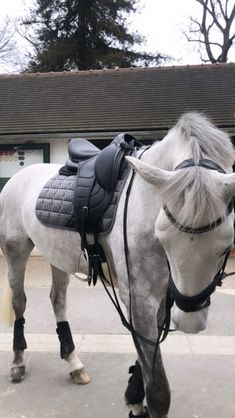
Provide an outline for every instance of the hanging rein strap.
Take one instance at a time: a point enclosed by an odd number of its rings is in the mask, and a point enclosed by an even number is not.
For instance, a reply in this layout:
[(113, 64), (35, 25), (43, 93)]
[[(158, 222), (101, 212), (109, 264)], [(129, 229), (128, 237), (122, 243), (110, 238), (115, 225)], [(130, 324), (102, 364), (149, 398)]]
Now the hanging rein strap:
[[(130, 194), (135, 175), (135, 172), (133, 171), (126, 193), (123, 218), (124, 249), (128, 280), (129, 288), (129, 322), (126, 318), (123, 312), (118, 299), (115, 287), (113, 282), (112, 275), (108, 262), (106, 261), (108, 268), (108, 279), (105, 275), (102, 266), (102, 262), (101, 257), (97, 263), (93, 263), (92, 270), (95, 277), (99, 276), (107, 294), (117, 311), (120, 317), (122, 323), (131, 334), (138, 354), (142, 362), (142, 363), (150, 378), (153, 378), (154, 374), (157, 350), (160, 343), (164, 341), (168, 334), (170, 326), (171, 316), (171, 309), (173, 302), (168, 288), (166, 296), (166, 309), (165, 318), (161, 327), (159, 327), (158, 338), (154, 341), (142, 335), (134, 328), (132, 320), (132, 301), (130, 273), (130, 263), (129, 250), (127, 236), (127, 215), (129, 199)], [(141, 346), (141, 342), (154, 347), (154, 352), (152, 368), (149, 365), (145, 357)], [(149, 147), (146, 147), (142, 152), (139, 157), (140, 158)], [(95, 241), (94, 250), (98, 244), (98, 237)], [(112, 294), (107, 287), (111, 284)]]
[[(149, 376), (149, 377), (153, 379), (155, 370), (156, 357), (159, 344), (163, 342), (166, 338), (170, 330), (171, 314), (171, 308), (173, 305), (173, 300), (169, 288), (167, 290), (166, 296), (165, 313), (165, 317), (163, 323), (161, 327), (159, 327), (157, 340), (153, 341), (146, 338), (140, 334), (136, 331), (133, 325), (132, 318), (132, 299), (131, 284), (130, 263), (130, 259), (128, 243), (127, 236), (127, 215), (129, 199), (131, 190), (135, 175), (135, 171), (133, 171), (131, 179), (126, 192), (126, 197), (124, 209), (123, 222), (124, 249), (129, 289), (129, 311), (130, 323), (128, 324), (128, 328), (131, 332), (134, 343), (138, 354)], [(153, 357), (152, 368), (150, 368), (144, 355), (140, 342), (144, 342), (154, 347), (154, 353)], [(143, 154), (149, 147), (140, 154), (138, 158), (140, 159)]]

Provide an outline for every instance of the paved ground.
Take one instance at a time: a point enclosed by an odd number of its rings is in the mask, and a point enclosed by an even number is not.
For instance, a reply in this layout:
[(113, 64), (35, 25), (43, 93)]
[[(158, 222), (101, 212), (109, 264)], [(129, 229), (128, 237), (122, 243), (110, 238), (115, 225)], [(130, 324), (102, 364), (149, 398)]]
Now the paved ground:
[[(85, 364), (92, 378), (92, 382), (86, 386), (76, 386), (70, 382), (66, 363), (59, 359), (57, 338), (55, 334), (55, 324), (49, 300), (50, 272), (48, 264), (39, 257), (32, 257), (29, 264), (26, 280), (26, 290), (28, 301), (26, 316), (26, 334), (28, 345), (27, 356), (27, 378), (20, 384), (12, 384), (9, 380), (9, 372), (11, 361), (12, 330), (2, 326), (0, 336), (0, 418), (123, 418), (128, 417), (128, 411), (123, 401), (123, 397), (128, 377), (127, 371), (129, 366), (135, 359), (135, 355), (130, 337), (122, 326), (101, 285), (89, 289), (86, 284), (72, 277), (68, 297), (68, 309), (71, 327), (80, 357)], [(164, 361), (172, 392), (172, 401), (169, 418), (235, 418), (235, 387), (234, 383), (235, 361), (235, 276), (225, 280), (223, 288), (214, 294), (207, 330), (199, 335), (186, 335), (178, 332), (168, 337), (162, 346)], [(235, 269), (235, 259), (229, 261), (228, 270)], [(3, 272), (2, 260), (0, 257), (0, 271)], [(1, 272), (0, 287), (2, 284), (2, 274)]]

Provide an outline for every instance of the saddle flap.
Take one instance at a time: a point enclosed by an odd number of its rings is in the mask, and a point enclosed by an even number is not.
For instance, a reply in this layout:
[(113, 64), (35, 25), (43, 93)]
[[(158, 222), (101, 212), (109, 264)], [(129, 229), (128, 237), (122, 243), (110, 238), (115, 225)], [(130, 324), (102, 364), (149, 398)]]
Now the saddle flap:
[(106, 190), (100, 186), (96, 180), (94, 170), (95, 158), (92, 158), (79, 164), (79, 171), (78, 171), (76, 187), (74, 193), (74, 198), (73, 202), (74, 208), (74, 215), (76, 220), (79, 227), (81, 226), (84, 219), (84, 207), (87, 208), (86, 219), (85, 218), (87, 232), (93, 231), (97, 222), (101, 217), (104, 213), (111, 201), (112, 197), (112, 192)]
[(95, 173), (97, 180), (102, 187), (108, 190), (113, 190), (117, 180), (119, 172), (114, 168), (118, 166), (121, 154), (113, 143), (111, 145), (104, 149), (101, 154), (97, 157), (95, 165)]

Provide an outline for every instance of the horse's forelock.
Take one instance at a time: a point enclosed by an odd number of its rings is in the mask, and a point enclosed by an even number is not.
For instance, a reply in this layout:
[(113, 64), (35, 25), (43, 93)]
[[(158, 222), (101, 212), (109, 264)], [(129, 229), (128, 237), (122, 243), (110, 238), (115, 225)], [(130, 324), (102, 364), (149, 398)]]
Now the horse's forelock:
[(184, 114), (179, 120), (173, 129), (181, 141), (185, 141), (190, 144), (192, 153), (191, 158), (197, 160), (202, 157), (208, 158), (225, 167), (230, 167), (233, 165), (235, 153), (233, 146), (228, 135), (223, 131), (219, 129), (209, 121), (207, 117), (201, 114), (192, 112)]
[(176, 175), (168, 185), (161, 193), (161, 198), (162, 202), (172, 208), (173, 212), (177, 219), (181, 224), (193, 227), (203, 226), (209, 222), (214, 222), (218, 217), (226, 215), (226, 206), (222, 196), (221, 190), (218, 186), (214, 178), (209, 171), (204, 168), (196, 166), (177, 171)]

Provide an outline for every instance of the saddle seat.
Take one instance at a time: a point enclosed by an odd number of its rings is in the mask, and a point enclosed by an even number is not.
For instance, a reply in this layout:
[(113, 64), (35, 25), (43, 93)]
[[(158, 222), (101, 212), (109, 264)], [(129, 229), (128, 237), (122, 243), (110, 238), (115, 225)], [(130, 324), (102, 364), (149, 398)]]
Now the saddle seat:
[(95, 146), (95, 145), (84, 139), (81, 138), (77, 139), (73, 139), (69, 142), (68, 146), (68, 150), (69, 158), (66, 163), (66, 167), (69, 171), (73, 171), (73, 174), (77, 172), (78, 164), (78, 163), (82, 161), (87, 160), (96, 156), (101, 152), (101, 150)]

